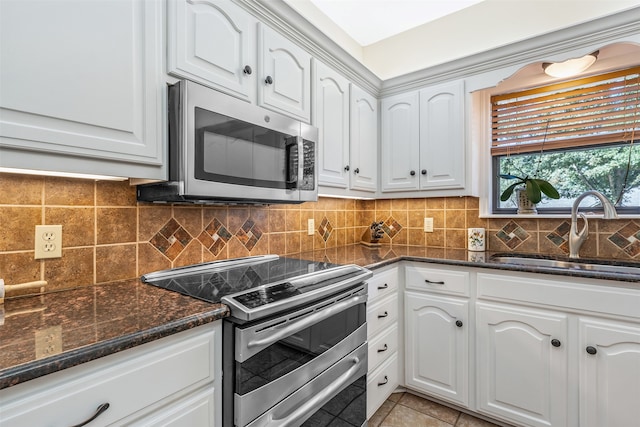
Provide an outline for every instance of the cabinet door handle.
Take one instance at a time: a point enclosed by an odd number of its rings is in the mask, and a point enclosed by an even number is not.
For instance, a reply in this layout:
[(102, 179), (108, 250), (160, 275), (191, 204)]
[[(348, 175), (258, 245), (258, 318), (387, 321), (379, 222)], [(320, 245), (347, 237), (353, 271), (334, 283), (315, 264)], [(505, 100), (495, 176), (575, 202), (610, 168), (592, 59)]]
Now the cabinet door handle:
[(427, 170), (426, 169), (422, 169), (421, 172), (422, 175), (426, 175), (427, 174)]
[(461, 327), (463, 326), (463, 322), (461, 320), (457, 320), (455, 323), (457, 327)]
[(73, 426), (71, 427), (80, 427), (84, 426), (88, 424), (94, 420), (109, 408), (110, 404), (108, 402), (102, 404), (97, 407), (96, 411), (93, 416), (81, 423)]
[(411, 170), (410, 173), (411, 176), (415, 176), (416, 173), (415, 170)]
[(551, 341), (551, 345), (555, 347), (560, 347), (561, 345), (561, 341), (557, 339), (552, 339)]
[(388, 348), (387, 344), (384, 344), (384, 347), (382, 349), (378, 349), (377, 352), (379, 353), (384, 352), (388, 350)]
[(389, 382), (388, 377), (389, 376), (385, 376), (383, 382), (378, 382), (378, 386), (382, 386), (388, 383)]
[(388, 315), (388, 311), (386, 311), (382, 314), (378, 314), (377, 318), (378, 317), (379, 318), (383, 318), (388, 317), (389, 313)]
[(591, 355), (595, 355), (597, 353), (597, 349), (595, 347), (591, 346), (587, 346), (586, 348), (586, 352)]
[(344, 168), (345, 171), (349, 171), (350, 170), (350, 166), (348, 165), (347, 164)]
[(444, 285), (446, 283), (443, 281), (431, 281), (427, 279), (425, 279), (425, 281), (428, 285), (429, 284)]
[(359, 174), (359, 168), (357, 168), (354, 170), (354, 174)]
[(248, 65), (246, 65), (243, 69), (243, 73), (249, 75), (253, 74), (252, 73), (252, 68)]
[(270, 85), (271, 84), (273, 83), (273, 80), (271, 76), (267, 76), (265, 80), (265, 83)]
[(388, 288), (388, 284), (386, 283), (382, 286), (378, 286), (377, 289), (379, 290), (383, 290)]

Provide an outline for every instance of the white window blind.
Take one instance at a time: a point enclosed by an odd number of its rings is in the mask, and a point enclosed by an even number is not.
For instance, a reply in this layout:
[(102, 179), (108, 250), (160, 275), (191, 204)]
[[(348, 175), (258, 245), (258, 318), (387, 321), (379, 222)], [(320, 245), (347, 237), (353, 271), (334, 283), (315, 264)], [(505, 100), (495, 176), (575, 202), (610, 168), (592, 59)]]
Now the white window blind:
[(564, 82), (551, 85), (492, 97), (492, 156), (523, 153), (564, 148), (573, 148), (631, 141), (632, 137), (640, 138), (640, 66), (603, 74)]

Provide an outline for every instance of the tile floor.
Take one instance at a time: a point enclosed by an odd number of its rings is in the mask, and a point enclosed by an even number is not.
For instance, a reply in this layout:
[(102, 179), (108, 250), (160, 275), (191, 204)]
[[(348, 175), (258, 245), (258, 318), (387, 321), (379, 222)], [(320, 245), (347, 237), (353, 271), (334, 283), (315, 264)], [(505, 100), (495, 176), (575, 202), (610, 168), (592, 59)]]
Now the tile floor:
[(371, 418), (368, 423), (368, 427), (449, 427), (453, 426), (458, 427), (497, 427), (497, 425), (474, 417), (453, 409), (408, 393), (394, 393), (382, 405), (378, 410)]

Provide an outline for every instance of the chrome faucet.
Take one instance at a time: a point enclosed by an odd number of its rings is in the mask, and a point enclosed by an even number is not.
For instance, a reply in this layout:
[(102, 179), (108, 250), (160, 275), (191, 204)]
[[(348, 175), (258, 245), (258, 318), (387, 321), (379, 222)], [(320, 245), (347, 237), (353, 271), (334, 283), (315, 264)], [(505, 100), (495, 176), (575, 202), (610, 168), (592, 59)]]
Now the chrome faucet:
[(604, 219), (613, 219), (618, 218), (616, 210), (612, 203), (600, 192), (594, 190), (590, 190), (583, 193), (576, 198), (572, 206), (571, 217), (571, 226), (569, 234), (569, 258), (579, 258), (579, 251), (581, 246), (588, 236), (588, 224), (587, 217), (582, 213), (580, 213), (580, 217), (584, 220), (584, 226), (578, 233), (577, 226), (577, 213), (580, 202), (587, 196), (594, 196), (601, 201), (604, 211)]

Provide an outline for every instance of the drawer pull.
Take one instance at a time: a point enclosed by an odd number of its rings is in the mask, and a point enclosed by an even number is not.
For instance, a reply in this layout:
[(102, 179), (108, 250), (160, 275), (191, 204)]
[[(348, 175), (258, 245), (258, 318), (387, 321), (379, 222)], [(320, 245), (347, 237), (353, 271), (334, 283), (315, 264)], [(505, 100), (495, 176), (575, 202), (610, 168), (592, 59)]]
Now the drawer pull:
[(429, 284), (444, 285), (446, 283), (443, 281), (431, 281), (427, 279), (425, 279), (425, 281), (428, 285)]
[(377, 289), (379, 290), (383, 290), (388, 288), (388, 284), (386, 283), (382, 286), (378, 286)]
[(384, 347), (382, 349), (378, 349), (377, 352), (379, 353), (384, 352), (388, 350), (388, 348), (387, 344), (384, 344)]
[(88, 424), (94, 420), (109, 408), (110, 404), (108, 402), (102, 404), (98, 406), (94, 415), (85, 421), (79, 424), (72, 426), (73, 427), (80, 427), (84, 426)]
[(378, 382), (378, 386), (382, 386), (387, 384), (389, 382), (388, 377), (389, 376), (385, 376), (383, 382)]
[(386, 311), (382, 314), (378, 314), (377, 317), (379, 318), (383, 318), (388, 317), (389, 313), (388, 315), (388, 311)]

